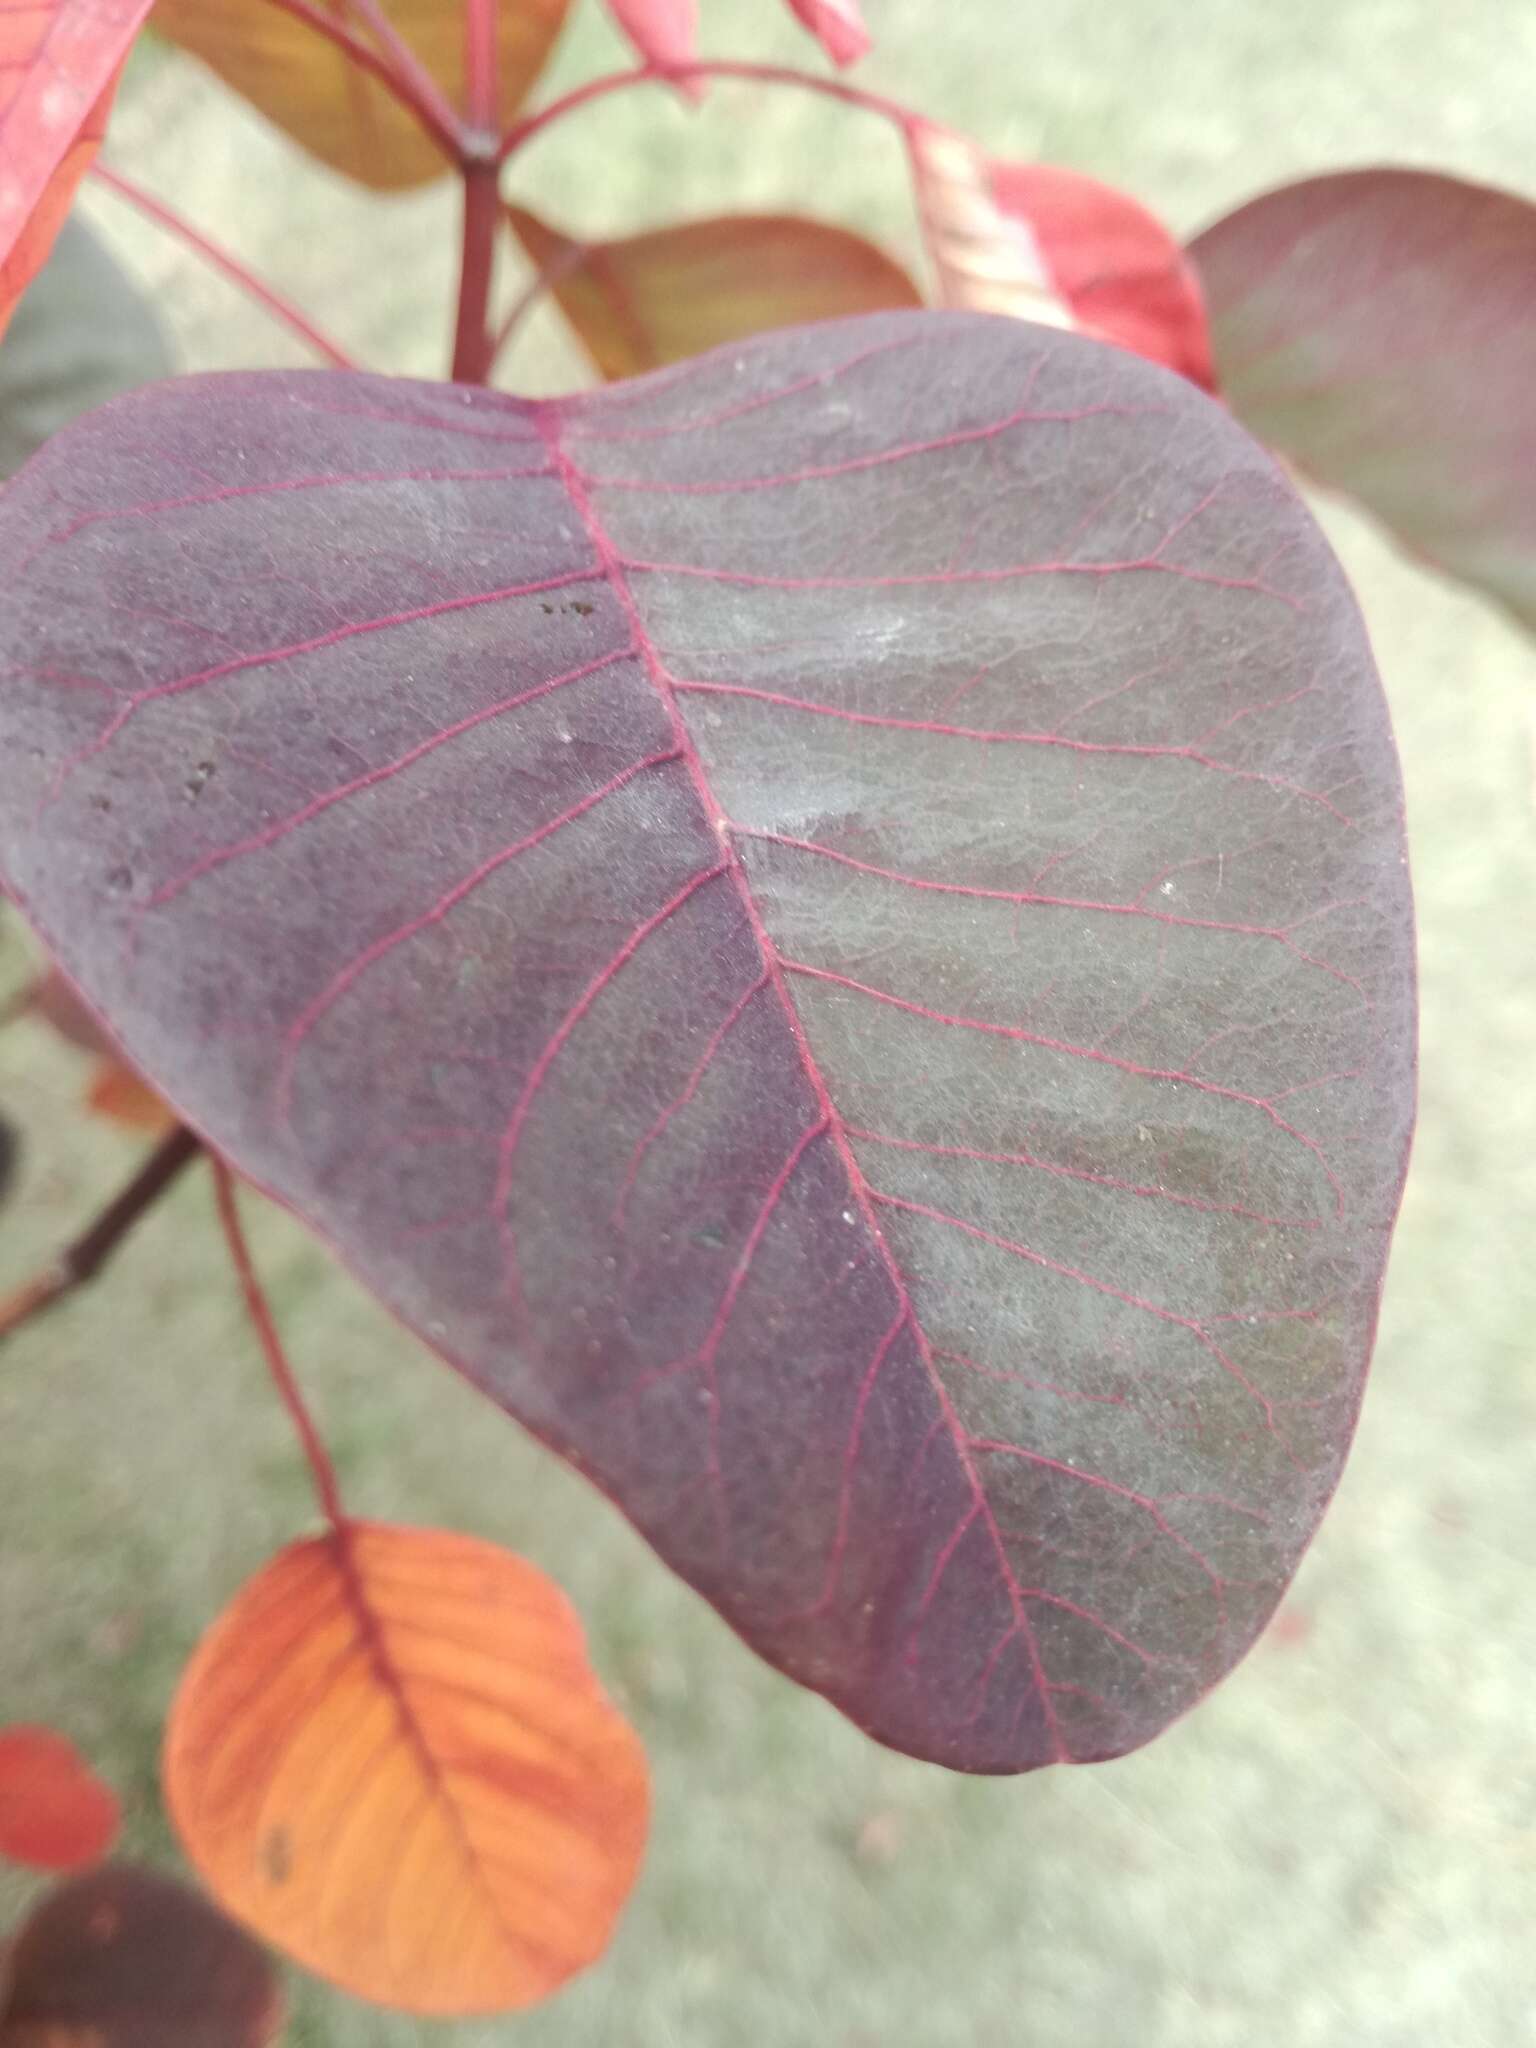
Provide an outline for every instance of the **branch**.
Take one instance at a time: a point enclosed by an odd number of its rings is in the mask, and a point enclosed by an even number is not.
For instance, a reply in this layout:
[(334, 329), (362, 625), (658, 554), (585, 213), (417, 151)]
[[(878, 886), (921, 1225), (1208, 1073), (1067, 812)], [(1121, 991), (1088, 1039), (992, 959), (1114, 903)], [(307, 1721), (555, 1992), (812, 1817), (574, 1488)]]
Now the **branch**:
[(188, 1129), (180, 1125), (159, 1143), (124, 1189), (76, 1239), (36, 1278), (0, 1301), (0, 1344), (33, 1318), (91, 1280), (102, 1270), (132, 1229), (202, 1150), (200, 1140)]
[(798, 87), (881, 116), (907, 135), (920, 117), (900, 103), (837, 80), (787, 67), (731, 62), (706, 62), (666, 68), (643, 66), (591, 80), (509, 128), (501, 143), (500, 160), (504, 163), (546, 129), (582, 107), (611, 94), (644, 85), (684, 85), (714, 78)]
[(323, 1512), (338, 1536), (345, 1533), (347, 1522), (334, 1465), (287, 1360), (271, 1309), (257, 1276), (239, 1216), (233, 1174), (221, 1158), (212, 1155), (216, 1207), (246, 1306), (261, 1344), (271, 1378), (297, 1432), (313, 1477)]
[(191, 247), (197, 253), (337, 369), (354, 370), (357, 366), (300, 311), (229, 253), (218, 246), (168, 206), (120, 174), (97, 162), (92, 168), (91, 177)]

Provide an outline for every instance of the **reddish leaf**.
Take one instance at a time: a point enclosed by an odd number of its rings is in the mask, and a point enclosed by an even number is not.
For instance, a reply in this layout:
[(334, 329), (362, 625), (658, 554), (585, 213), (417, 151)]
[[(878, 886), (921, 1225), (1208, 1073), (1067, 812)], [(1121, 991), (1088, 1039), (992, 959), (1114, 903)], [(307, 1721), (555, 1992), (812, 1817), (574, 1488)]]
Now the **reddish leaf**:
[(692, 63), (696, 56), (697, 0), (609, 0), (610, 11), (644, 63), (663, 69)]
[(842, 66), (850, 65), (866, 54), (872, 43), (857, 0), (788, 0), (792, 10), (812, 34), (816, 36), (834, 62)]
[(41, 1870), (68, 1871), (94, 1862), (107, 1853), (118, 1831), (119, 1811), (115, 1795), (91, 1770), (67, 1738), (46, 1727), (22, 1724), (0, 1728), (0, 1855)]
[(11, 1953), (13, 1984), (0, 2016), (0, 2048), (260, 2048), (275, 2038), (284, 2017), (281, 1993), (267, 1959), (249, 1938), (185, 1886), (156, 1873), (128, 1866), (109, 1866), (71, 1881), (43, 1901), (17, 1935)]
[(23, 289), (44, 263), (82, 176), (103, 135), (117, 71), (150, 5), (150, 0), (27, 0), (27, 4), (0, 9), (0, 333)]
[(1206, 317), (1198, 276), (1177, 242), (1155, 216), (1127, 194), (1076, 171), (1042, 164), (994, 162), (990, 167), (993, 196), (1004, 213), (1030, 225), (1055, 288), (1083, 330), (1160, 362), (1209, 390), (1214, 384)]
[[(751, 1643), (889, 1743), (970, 1769), (1003, 1770), (1130, 1749), (1187, 1707), (1246, 1649), (1274, 1605), (1334, 1485), (1355, 1417), (1411, 1119), (1412, 959), (1398, 773), (1365, 635), (1342, 572), (1273, 461), (1195, 387), (1121, 350), (1008, 320), (900, 312), (762, 337), (628, 386), (552, 403), (333, 373), (183, 379), (115, 403), (56, 437), (1, 497), (0, 875), (134, 1059), (238, 1168), (301, 1213), (429, 1341), (598, 1482)], [(196, 806), (181, 791), (198, 759), (218, 764)]]
[(523, 209), (507, 208), (512, 229), (555, 293), (562, 310), (605, 378), (615, 381), (771, 328), (922, 303), (915, 286), (899, 266), (871, 243), (841, 228), (792, 216), (726, 216), (688, 223), (617, 241), (585, 245), (542, 223)]
[(166, 1797), (188, 1853), (221, 1903), (270, 1941), (359, 1996), (422, 2013), (457, 2014), (525, 2007), (547, 1996), (604, 1949), (640, 1866), (650, 1800), (644, 1752), (591, 1673), (578, 1620), (561, 1591), (529, 1563), (478, 1539), (438, 1530), (366, 1523), (289, 1547), (249, 1582), (203, 1640), (185, 1675), (166, 1729)]
[(1319, 177), (1262, 196), (1205, 231), (1190, 246), (1209, 301), (1218, 370), (1225, 396), (1246, 424), (1322, 483), (1353, 493), (1422, 557), (1501, 600), (1527, 627), (1536, 627), (1536, 411), (1531, 395), (1531, 330), (1536, 311), (1536, 206), (1517, 196), (1419, 170), (1367, 170)]

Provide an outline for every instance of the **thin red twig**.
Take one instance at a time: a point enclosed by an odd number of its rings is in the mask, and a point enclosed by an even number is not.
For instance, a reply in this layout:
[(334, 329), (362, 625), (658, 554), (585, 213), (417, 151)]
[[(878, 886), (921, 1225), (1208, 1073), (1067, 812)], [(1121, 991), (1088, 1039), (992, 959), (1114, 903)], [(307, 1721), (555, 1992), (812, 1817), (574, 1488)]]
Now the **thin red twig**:
[(495, 339), (489, 328), (489, 304), (497, 233), (501, 222), (498, 167), (493, 160), (463, 165), (463, 239), (456, 326), (450, 375), (457, 382), (481, 384), (487, 381), (494, 357)]
[(503, 164), (542, 131), (580, 108), (613, 93), (644, 85), (676, 85), (715, 78), (799, 87), (876, 114), (891, 122), (905, 135), (920, 117), (901, 103), (834, 79), (786, 67), (734, 62), (704, 62), (673, 68), (643, 66), (591, 80), (511, 126), (503, 138), (500, 153)]
[(462, 154), (461, 123), (424, 68), (385, 21), (382, 29), (387, 55), (369, 45), (338, 16), (327, 12), (311, 0), (268, 0), (268, 4), (287, 12), (336, 45), (352, 63), (382, 84), (431, 134), (450, 161), (458, 161)]
[(348, 0), (374, 37), (403, 99), (441, 138), (447, 136), (452, 156), (462, 158), (465, 148), (465, 124), (427, 67), (392, 23), (377, 0)]
[(92, 168), (93, 178), (180, 239), (263, 307), (270, 316), (287, 326), (335, 368), (352, 369), (358, 367), (301, 312), (226, 250), (214, 243), (170, 207), (121, 174), (98, 162)]
[(582, 265), (590, 252), (587, 246), (579, 242), (573, 242), (546, 267), (540, 268), (519, 293), (506, 314), (496, 334), (493, 345), (493, 361), (499, 357), (543, 294), (557, 285)]
[(312, 1473), (322, 1510), (338, 1537), (345, 1533), (348, 1522), (332, 1460), (287, 1361), (271, 1310), (254, 1268), (244, 1230), (239, 1217), (234, 1178), (224, 1161), (210, 1154), (218, 1214), (249, 1315), (256, 1330), (272, 1380), (296, 1430)]

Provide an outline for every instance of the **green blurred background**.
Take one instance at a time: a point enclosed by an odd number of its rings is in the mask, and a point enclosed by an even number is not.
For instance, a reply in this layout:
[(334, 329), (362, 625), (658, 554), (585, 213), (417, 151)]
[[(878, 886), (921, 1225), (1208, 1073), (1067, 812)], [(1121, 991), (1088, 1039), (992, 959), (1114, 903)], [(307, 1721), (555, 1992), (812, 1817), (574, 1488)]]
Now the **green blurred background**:
[[(972, 1782), (880, 1752), (825, 1706), (763, 1668), (591, 1493), (405, 1337), (283, 1217), (250, 1207), (262, 1266), (357, 1511), (475, 1530), (531, 1555), (569, 1589), (588, 1620), (598, 1665), (652, 1753), (658, 1798), (648, 1869), (609, 1956), (562, 1997), (531, 2017), (445, 2026), (382, 2015), (292, 1974), (295, 2048), (490, 2048), (802, 2048), (1309, 2048), (1519, 2048), (1536, 2041), (1536, 1080), (1536, 651), (1472, 599), (1404, 564), (1348, 512), (1322, 508), (1363, 598), (1400, 732), (1423, 939), (1422, 1123), (1358, 1445), (1335, 1506), (1276, 1623), (1228, 1685), (1150, 1749), (1114, 1765)], [(0, 1355), (0, 1719), (46, 1719), (71, 1733), (125, 1796), (129, 1850), (175, 1864), (156, 1793), (157, 1735), (177, 1673), (203, 1625), (273, 1549), (314, 1522), (309, 1483), (237, 1302), (202, 1177), (192, 1175), (102, 1282)], [(1130, 186), (1184, 233), (1273, 182), (1325, 168), (1385, 161), (1436, 166), (1536, 193), (1536, 7), (1511, 0), (1182, 0), (865, 0), (878, 48), (860, 77), (1014, 156), (1046, 156)], [(458, 238), (452, 186), (381, 202), (314, 168), (180, 56), (150, 52), (131, 71), (107, 154), (236, 247), (374, 367), (441, 375)], [(662, 91), (627, 95), (574, 121), (521, 164), (514, 190), (558, 223), (591, 232), (734, 207), (806, 207), (912, 248), (900, 154), (877, 124), (802, 95), (726, 91), (692, 116)], [(0, 1033), (0, 1107), (27, 1135), (22, 1182), (0, 1217), (0, 1289), (25, 1277), (133, 1166), (135, 1145), (79, 1113), (80, 1058), (26, 1021)], [(159, 303), (187, 368), (302, 361), (288, 336), (99, 191), (84, 210)], [(816, 62), (776, 0), (702, 0), (708, 54)], [(524, 391), (558, 388), (583, 374), (551, 315), (539, 317), (507, 374)], [(594, 0), (582, 0), (546, 90), (624, 59)], [(0, 939), (0, 1001), (29, 971), (13, 920)], [(31, 1888), (0, 1876), (0, 1925)]]

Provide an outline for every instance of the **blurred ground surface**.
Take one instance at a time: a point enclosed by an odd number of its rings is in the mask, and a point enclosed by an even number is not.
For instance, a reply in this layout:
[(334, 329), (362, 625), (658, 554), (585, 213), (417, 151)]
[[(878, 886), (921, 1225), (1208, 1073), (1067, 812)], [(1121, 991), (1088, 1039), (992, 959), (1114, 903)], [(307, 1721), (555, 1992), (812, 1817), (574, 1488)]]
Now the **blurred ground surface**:
[[(600, 1666), (640, 1724), (659, 1780), (654, 1851), (610, 1958), (557, 2003), (526, 2020), (439, 2027), (378, 2015), (296, 1979), (292, 2042), (314, 2048), (490, 2048), (1019, 2048), (1522, 2048), (1536, 2040), (1536, 1078), (1536, 653), (1477, 604), (1405, 567), (1351, 517), (1329, 514), (1371, 622), (1402, 738), (1423, 938), (1423, 1120), (1358, 1447), (1335, 1507), (1276, 1625), (1227, 1687), (1150, 1750), (1111, 1766), (1008, 1782), (964, 1781), (883, 1753), (757, 1663), (590, 1493), (406, 1339), (278, 1215), (259, 1218), (259, 1253), (358, 1510), (470, 1527), (528, 1552), (567, 1585), (590, 1621)], [(108, 1280), (0, 1360), (0, 1718), (44, 1718), (71, 1730), (126, 1794), (133, 1849), (170, 1858), (154, 1790), (156, 1734), (177, 1671), (202, 1625), (267, 1553), (311, 1519), (306, 1481), (237, 1307), (202, 1185), (187, 1185)], [(866, 0), (881, 45), (867, 80), (974, 129), (1000, 152), (1045, 154), (1131, 184), (1185, 231), (1268, 183), (1338, 163), (1432, 163), (1536, 192), (1536, 9), (1502, 0), (1196, 0)], [(437, 373), (455, 238), (451, 191), (376, 203), (297, 161), (245, 111), (171, 58), (139, 68), (116, 124), (111, 153), (263, 266), (376, 366)], [(786, 92), (743, 125), (741, 95), (722, 93), (697, 123), (652, 92), (598, 110), (530, 159), (522, 194), (560, 221), (596, 229), (729, 205), (811, 204), (897, 238), (906, 231), (897, 155), (874, 125)], [(0, 1220), (0, 1285), (24, 1275), (131, 1165), (131, 1146), (76, 1116), (77, 1062), (27, 1024), (0, 1036), (0, 1103), (29, 1129), (25, 1187)], [(161, 298), (190, 366), (296, 361), (290, 341), (102, 194), (89, 211)], [(704, 9), (718, 53), (806, 55), (768, 0), (714, 0)], [(534, 391), (572, 378), (553, 321), (532, 332), (515, 381)], [(570, 79), (616, 52), (587, 0), (558, 70)], [(0, 988), (23, 972), (14, 937), (0, 955)]]

